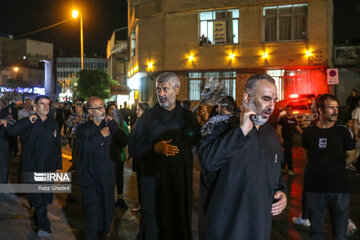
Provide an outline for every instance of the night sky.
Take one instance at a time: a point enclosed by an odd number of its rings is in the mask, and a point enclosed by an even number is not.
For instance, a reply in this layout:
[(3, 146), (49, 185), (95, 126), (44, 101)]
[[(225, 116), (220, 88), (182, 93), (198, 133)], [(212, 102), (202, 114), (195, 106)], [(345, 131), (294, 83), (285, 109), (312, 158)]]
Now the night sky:
[[(84, 53), (88, 56), (96, 55), (105, 57), (107, 40), (109, 40), (113, 30), (122, 27), (127, 26), (127, 0), (81, 0), (83, 1), (68, 0), (2, 0), (0, 8), (0, 34), (11, 34), (15, 37), (51, 25), (66, 19), (71, 18), (71, 12), (72, 8), (77, 8), (82, 9), (84, 25)], [(27, 38), (54, 43), (54, 54), (57, 56), (80, 56), (80, 24), (78, 19), (72, 19), (72, 20), (45, 31), (24, 37)], [(127, 30), (122, 30), (122, 38), (125, 40), (127, 36)]]
[[(122, 27), (127, 26), (127, 0), (2, 0), (0, 10), (0, 34), (11, 34), (15, 37), (53, 24), (71, 17), (71, 10), (74, 6), (83, 9), (84, 29), (84, 51), (87, 56), (92, 56), (95, 54), (106, 57), (106, 44), (113, 30)], [(360, 0), (334, 0), (334, 43), (360, 43)], [(56, 56), (79, 56), (80, 46), (79, 20), (73, 20), (48, 30), (27, 36), (27, 38), (54, 43), (54, 52)], [(122, 38), (125, 40), (127, 36), (127, 29), (122, 32)]]

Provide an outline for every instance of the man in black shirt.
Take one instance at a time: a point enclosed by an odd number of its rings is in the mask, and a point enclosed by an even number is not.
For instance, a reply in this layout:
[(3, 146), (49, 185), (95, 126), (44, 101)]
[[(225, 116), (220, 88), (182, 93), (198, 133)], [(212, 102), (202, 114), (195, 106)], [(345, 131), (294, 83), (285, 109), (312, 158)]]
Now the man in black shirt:
[(266, 123), (273, 111), (277, 97), (277, 91), (274, 79), (267, 75), (259, 74), (251, 77), (247, 81), (243, 95), (243, 110), (240, 115), (240, 123), (233, 128), (229, 129), (229, 124), (224, 121), (213, 129), (212, 133), (203, 137), (199, 151), (199, 159), (202, 170), (199, 198), (199, 239), (213, 240), (270, 239), (272, 216), (278, 215), (285, 209), (287, 202), (285, 191), (285, 185), (280, 170), (280, 166), (283, 156), (279, 139), (273, 127)]
[(324, 94), (319, 99), (316, 105), (317, 109), (320, 114), (319, 122), (315, 126), (311, 126), (305, 129), (302, 136), (302, 144), (307, 157), (308, 163), (305, 170), (304, 179), (304, 189), (306, 192), (307, 207), (309, 212), (309, 218), (311, 223), (310, 234), (310, 239), (322, 239), (323, 226), (326, 207), (328, 204), (330, 216), (332, 223), (334, 239), (347, 239), (347, 228), (349, 216), (349, 204), (350, 196), (348, 184), (346, 179), (345, 168), (346, 163), (355, 161), (356, 150), (349, 131), (346, 127), (335, 123), (338, 117), (338, 102), (337, 98), (329, 94)]
[[(28, 117), (23, 118), (14, 125), (9, 124), (2, 119), (2, 123), (7, 129), (10, 136), (20, 136), (23, 144), (22, 159), (23, 172), (54, 172), (62, 169), (62, 160), (61, 151), (60, 132), (55, 119), (49, 115), (50, 101), (48, 96), (40, 95), (35, 98), (36, 112)], [(36, 209), (33, 216), (33, 226), (36, 231), (38, 236), (47, 236), (51, 235), (50, 222), (47, 215), (47, 205), (52, 203), (53, 199), (53, 193), (28, 193), (27, 198), (30, 205)]]
[(191, 221), (192, 209), (192, 177), (193, 161), (192, 148), (200, 139), (199, 132), (200, 126), (196, 120), (195, 116), (192, 112), (184, 110), (176, 99), (180, 91), (180, 81), (177, 75), (173, 73), (166, 72), (159, 75), (156, 81), (156, 87), (158, 102), (155, 106), (141, 116), (136, 124), (129, 141), (129, 154), (135, 158), (141, 159), (140, 163), (141, 175), (141, 197), (142, 217), (140, 225), (139, 239), (154, 240), (192, 240), (192, 225)]
[(114, 193), (116, 180), (115, 171), (115, 164), (110, 157), (110, 145), (114, 137), (118, 143), (120, 148), (126, 146), (127, 140), (126, 134), (121, 131), (113, 118), (108, 115), (106, 116), (104, 101), (98, 97), (90, 97), (86, 104), (86, 108), (90, 115), (90, 119), (84, 123), (80, 124), (77, 130), (77, 142), (80, 154), (78, 165), (78, 174), (82, 196), (82, 200), (86, 218), (86, 233), (85, 240), (103, 239), (105, 233), (109, 232), (113, 214), (114, 206)]
[[(293, 115), (293, 110), (291, 106), (287, 106), (285, 110), (286, 110), (286, 115), (280, 118), (279, 122), (278, 123), (278, 133), (280, 137), (280, 140), (283, 145), (284, 149), (284, 161), (282, 164), (282, 170), (287, 172), (290, 176), (295, 174), (293, 170), (292, 161), (292, 156), (293, 136), (295, 131), (298, 131), (301, 135), (302, 131), (300, 127), (299, 127), (296, 119)], [(285, 170), (285, 165), (287, 164), (288, 166), (288, 171)]]

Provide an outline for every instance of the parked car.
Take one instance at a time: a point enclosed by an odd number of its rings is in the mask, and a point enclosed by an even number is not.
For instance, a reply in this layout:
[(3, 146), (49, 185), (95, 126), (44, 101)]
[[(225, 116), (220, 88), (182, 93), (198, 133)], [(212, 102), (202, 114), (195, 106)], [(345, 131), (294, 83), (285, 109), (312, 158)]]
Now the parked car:
[(281, 117), (286, 115), (286, 111), (285, 110), (288, 106), (292, 107), (294, 116), (298, 122), (299, 126), (302, 128), (304, 128), (310, 125), (311, 121), (315, 119), (316, 118), (316, 114), (312, 111), (312, 106), (313, 98), (311, 97), (302, 97), (301, 95), (301, 97), (282, 100), (276, 103), (275, 106), (273, 113), (270, 119), (269, 118), (269, 123), (273, 125), (276, 128), (277, 123)]

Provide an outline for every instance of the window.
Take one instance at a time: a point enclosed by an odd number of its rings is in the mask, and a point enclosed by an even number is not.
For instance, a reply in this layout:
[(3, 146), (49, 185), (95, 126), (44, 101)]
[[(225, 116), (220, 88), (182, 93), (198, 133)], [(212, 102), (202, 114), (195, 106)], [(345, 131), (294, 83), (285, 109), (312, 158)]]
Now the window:
[(148, 100), (150, 99), (149, 92), (149, 81), (147, 77), (144, 77), (140, 79), (140, 85), (141, 83), (140, 91), (141, 101), (144, 102), (150, 101)]
[(307, 40), (307, 4), (297, 4), (295, 5), (285, 5), (266, 7), (263, 8), (264, 42), (279, 41), (284, 41)]
[(238, 31), (239, 13), (239, 9), (231, 9), (227, 10), (205, 11), (199, 13), (200, 29), (199, 34), (200, 41), (200, 45), (215, 44), (237, 44), (239, 40), (238, 39)]
[(222, 83), (227, 94), (231, 96), (235, 99), (236, 99), (236, 74), (235, 70), (230, 72), (190, 72), (188, 78), (189, 76), (189, 97), (188, 97), (190, 101), (196, 101), (200, 100), (200, 96), (202, 88), (203, 82), (206, 78), (212, 77), (219, 78)]
[(284, 74), (285, 70), (267, 70), (266, 73), (267, 74), (272, 77), (275, 81), (276, 86), (277, 88), (277, 92), (278, 100), (283, 100), (284, 98), (282, 89), (283, 87), (283, 79), (282, 81)]
[(133, 57), (135, 56), (136, 52), (136, 35), (135, 30), (134, 28), (131, 32), (130, 37), (130, 56)]

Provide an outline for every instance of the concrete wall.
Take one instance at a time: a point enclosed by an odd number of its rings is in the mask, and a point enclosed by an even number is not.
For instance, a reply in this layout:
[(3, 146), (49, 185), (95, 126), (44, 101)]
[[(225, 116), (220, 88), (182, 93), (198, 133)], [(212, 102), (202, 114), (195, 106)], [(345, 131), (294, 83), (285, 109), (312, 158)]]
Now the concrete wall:
[[(330, 49), (332, 42), (329, 38), (329, 33), (331, 26), (328, 16), (330, 10), (328, 0), (308, 1), (308, 41), (297, 41), (266, 43), (262, 42), (263, 32), (262, 7), (280, 1), (225, 1), (220, 2), (210, 1), (208, 5), (203, 1), (177, 1), (169, 0), (163, 2), (162, 11), (155, 15), (151, 15), (151, 8), (145, 13), (134, 14), (142, 17), (137, 20), (139, 30), (137, 37), (139, 55), (132, 59), (132, 66), (139, 65), (139, 71), (146, 71), (146, 64), (151, 58), (155, 63), (156, 70), (163, 71), (228, 69), (253, 68), (289, 67), (323, 65), (327, 66), (332, 64)], [(239, 44), (218, 45), (198, 46), (199, 40), (199, 33), (198, 11), (193, 9), (204, 9), (206, 4), (206, 9), (213, 7), (239, 8), (240, 12), (239, 29)], [(310, 48), (313, 54), (311, 58), (306, 57), (304, 52)], [(196, 60), (191, 63), (186, 59), (190, 52)], [(236, 54), (235, 60), (230, 61), (228, 57), (231, 52)], [(267, 51), (270, 57), (266, 59), (262, 58), (262, 52)], [(294, 3), (299, 1), (287, 1), (282, 4)], [(146, 11), (139, 7), (139, 11)]]
[(340, 105), (346, 105), (346, 99), (350, 94), (352, 88), (356, 89), (358, 93), (359, 96), (360, 94), (360, 71), (358, 66), (353, 66), (355, 67), (339, 67), (339, 85), (336, 86), (336, 94), (339, 99), (340, 103)]

